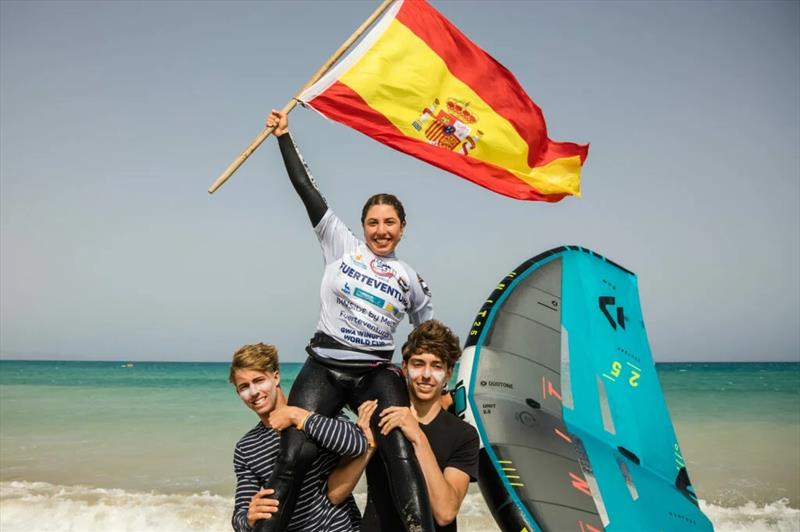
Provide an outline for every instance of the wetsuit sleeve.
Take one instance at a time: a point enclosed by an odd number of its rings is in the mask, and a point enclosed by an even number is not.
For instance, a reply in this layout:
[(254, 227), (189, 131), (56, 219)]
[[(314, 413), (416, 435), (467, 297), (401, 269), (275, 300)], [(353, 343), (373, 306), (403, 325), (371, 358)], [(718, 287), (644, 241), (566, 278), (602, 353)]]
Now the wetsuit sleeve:
[(305, 424), (304, 429), (308, 436), (322, 447), (336, 454), (353, 457), (359, 456), (367, 451), (367, 441), (362, 431), (345, 417), (329, 418), (316, 413), (311, 415)]
[(329, 208), (325, 200), (319, 191), (290, 133), (286, 133), (277, 139), (291, 183), (303, 202), (312, 225), (322, 247), (325, 265), (342, 257), (346, 251), (358, 245), (358, 240), (346, 226)]
[(431, 293), (421, 276), (412, 269), (406, 265), (406, 269), (411, 277), (411, 296), (409, 299), (408, 313), (410, 322), (415, 327), (423, 322), (433, 318), (434, 316)]
[(257, 478), (250, 469), (238, 445), (237, 446), (234, 452), (234, 469), (237, 481), (236, 484), (234, 512), (232, 518), (232, 527), (237, 532), (251, 532), (252, 529), (247, 525), (247, 514), (249, 505), (252, 498), (259, 490), (259, 483)]
[(290, 181), (303, 202), (307, 211), (312, 227), (316, 227), (328, 209), (326, 202), (317, 187), (290, 133), (286, 133), (278, 137), (278, 143)]

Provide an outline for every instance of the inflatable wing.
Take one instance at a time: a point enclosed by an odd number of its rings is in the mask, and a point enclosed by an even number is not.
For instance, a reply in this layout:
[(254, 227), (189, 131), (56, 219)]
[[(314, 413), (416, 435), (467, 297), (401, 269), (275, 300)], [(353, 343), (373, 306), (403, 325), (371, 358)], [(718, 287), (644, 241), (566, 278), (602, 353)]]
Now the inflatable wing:
[(500, 282), (479, 311), (467, 340), (454, 393), (456, 412), (477, 428), (481, 439), (479, 486), (497, 523), (506, 532), (573, 530), (581, 532), (658, 530), (675, 531), (713, 530), (710, 520), (699, 509), (661, 390), (647, 338), (638, 296), (637, 275), (589, 250), (570, 246), (550, 250), (523, 263)]

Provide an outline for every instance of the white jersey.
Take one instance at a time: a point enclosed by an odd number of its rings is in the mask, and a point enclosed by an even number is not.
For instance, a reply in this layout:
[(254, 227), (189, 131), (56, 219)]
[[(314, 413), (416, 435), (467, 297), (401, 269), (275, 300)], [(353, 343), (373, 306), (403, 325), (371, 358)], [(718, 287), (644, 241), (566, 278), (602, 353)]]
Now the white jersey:
[(384, 360), (387, 355), (366, 353), (362, 351), (390, 351), (394, 349), (394, 332), (406, 313), (414, 326), (434, 317), (430, 293), (424, 282), (412, 268), (392, 255), (384, 257), (375, 255), (364, 242), (357, 238), (329, 208), (314, 230), (321, 244), (325, 266), (320, 292), (321, 310), (318, 330), (334, 338), (341, 343), (359, 351), (351, 351), (318, 347), (313, 350), (320, 355), (331, 358), (357, 360)]

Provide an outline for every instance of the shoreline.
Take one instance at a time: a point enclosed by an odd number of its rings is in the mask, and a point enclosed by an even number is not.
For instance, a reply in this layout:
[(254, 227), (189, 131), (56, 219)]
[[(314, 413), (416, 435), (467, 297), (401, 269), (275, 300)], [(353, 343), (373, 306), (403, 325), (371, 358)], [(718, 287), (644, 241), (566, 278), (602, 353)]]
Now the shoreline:
[[(164, 493), (154, 491), (138, 491), (77, 485), (57, 485), (46, 482), (8, 481), (3, 479), (0, 483), (0, 528), (5, 532), (30, 530), (33, 521), (43, 529), (58, 531), (79, 529), (87, 532), (113, 529), (132, 532), (145, 531), (167, 531), (182, 529), (217, 531), (229, 529), (234, 497), (202, 491), (188, 494)], [(752, 531), (757, 532), (797, 530), (800, 525), (800, 508), (789, 506), (787, 498), (762, 504), (750, 501), (737, 507), (724, 507), (702, 500), (699, 505), (712, 521), (718, 532)], [(458, 517), (459, 529), (465, 532), (496, 532), (500, 530), (495, 524), (477, 486), (473, 482)], [(367, 490), (361, 481), (354, 494), (358, 506), (363, 510)]]

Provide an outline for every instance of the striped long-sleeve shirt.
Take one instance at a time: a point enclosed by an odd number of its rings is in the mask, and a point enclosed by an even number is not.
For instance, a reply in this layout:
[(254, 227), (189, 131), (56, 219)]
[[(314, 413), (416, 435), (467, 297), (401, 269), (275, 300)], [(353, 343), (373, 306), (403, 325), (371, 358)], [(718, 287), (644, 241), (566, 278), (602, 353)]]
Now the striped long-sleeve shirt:
[[(360, 429), (343, 416), (334, 419), (313, 413), (306, 422), (303, 431), (320, 446), (320, 452), (312, 463), (303, 481), (295, 508), (288, 527), (289, 531), (312, 530), (324, 532), (350, 532), (359, 530), (360, 514), (352, 495), (339, 505), (333, 505), (327, 497), (327, 478), (342, 456), (358, 456), (367, 451), (367, 441)], [(259, 423), (245, 434), (236, 445), (233, 459), (237, 482), (232, 526), (238, 532), (248, 532), (252, 529), (247, 525), (247, 513), (250, 502), (259, 489), (266, 488), (273, 471), (280, 444), (280, 433)]]

